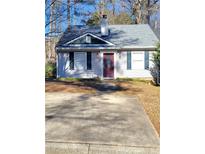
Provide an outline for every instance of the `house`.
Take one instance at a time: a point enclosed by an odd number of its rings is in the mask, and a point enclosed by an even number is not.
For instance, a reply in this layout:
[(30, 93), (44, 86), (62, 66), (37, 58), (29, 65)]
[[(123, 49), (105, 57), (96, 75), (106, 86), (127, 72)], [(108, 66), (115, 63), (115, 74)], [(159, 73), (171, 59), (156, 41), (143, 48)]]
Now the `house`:
[(151, 74), (149, 70), (153, 65), (152, 60), (152, 54), (155, 50), (157, 42), (159, 41), (151, 29), (148, 24), (132, 25), (108, 25), (106, 16), (104, 15), (100, 26), (73, 26), (66, 30), (60, 39), (56, 46), (57, 60), (57, 77), (89, 78), (94, 78), (98, 77), (102, 79), (107, 79), (120, 78), (127, 77), (125, 78), (141, 77), (139, 78), (147, 77), (151, 77)]

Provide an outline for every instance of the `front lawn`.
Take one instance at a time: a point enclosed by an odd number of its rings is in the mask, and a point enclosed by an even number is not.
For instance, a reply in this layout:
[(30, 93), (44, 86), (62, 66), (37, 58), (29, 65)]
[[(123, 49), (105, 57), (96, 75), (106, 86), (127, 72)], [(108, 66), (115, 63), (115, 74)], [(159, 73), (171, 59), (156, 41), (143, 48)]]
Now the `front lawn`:
[(144, 108), (151, 121), (160, 136), (160, 87), (158, 86), (154, 86), (150, 81), (144, 80), (134, 80), (132, 81), (123, 81), (119, 83), (122, 87), (129, 88), (125, 91), (119, 92), (116, 93), (128, 94), (133, 95), (138, 97)]
[[(131, 79), (126, 79), (108, 80), (102, 81), (97, 79), (93, 80), (89, 80), (77, 79), (67, 78), (69, 79), (51, 80), (46, 80), (46, 86), (45, 88), (46, 92), (60, 92), (81, 93), (96, 93), (97, 91), (113, 93), (114, 94), (122, 94), (136, 96), (142, 104), (144, 108), (152, 123), (156, 129), (159, 135), (160, 133), (160, 87), (154, 86), (149, 80)], [(109, 88), (110, 84), (113, 89)], [(104, 86), (108, 84), (109, 86)], [(108, 87), (107, 89), (105, 88)]]

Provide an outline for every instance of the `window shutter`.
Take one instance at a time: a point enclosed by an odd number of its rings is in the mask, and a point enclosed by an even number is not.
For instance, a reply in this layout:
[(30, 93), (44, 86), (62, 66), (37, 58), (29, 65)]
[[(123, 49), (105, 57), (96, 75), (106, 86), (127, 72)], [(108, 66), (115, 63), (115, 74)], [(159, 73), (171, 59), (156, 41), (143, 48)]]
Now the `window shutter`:
[(70, 66), (70, 70), (74, 70), (74, 52), (70, 52), (69, 57)]
[(145, 69), (149, 70), (149, 53), (150, 52), (146, 51), (145, 50), (144, 59), (145, 65), (144, 63)]
[(92, 56), (91, 52), (87, 52), (87, 70), (91, 70), (92, 68)]
[(131, 52), (127, 52), (127, 70), (131, 70)]

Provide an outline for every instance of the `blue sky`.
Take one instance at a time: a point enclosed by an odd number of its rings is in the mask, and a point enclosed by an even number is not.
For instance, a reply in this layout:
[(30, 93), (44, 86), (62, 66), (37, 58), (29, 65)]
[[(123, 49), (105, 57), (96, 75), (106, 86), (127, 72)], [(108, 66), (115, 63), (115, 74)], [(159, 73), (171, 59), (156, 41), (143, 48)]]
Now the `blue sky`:
[[(91, 12), (95, 12), (95, 8), (91, 5), (85, 4), (77, 4), (76, 7), (77, 11), (80, 12), (87, 12), (85, 13)], [(71, 25), (78, 24), (76, 25), (81, 25), (84, 23), (80, 22), (83, 20), (81, 19), (85, 19), (85, 17), (75, 16), (73, 21), (71, 17)], [(67, 27), (67, 21), (66, 20), (62, 23), (62, 27), (64, 31)], [(71, 8), (71, 15), (72, 17), (74, 13), (74, 9), (72, 8)], [(49, 31), (49, 27), (50, 26), (46, 27), (45, 32), (47, 33)], [(65, 4), (67, 0), (63, 0), (63, 1)], [(65, 12), (65, 16), (67, 16), (67, 14), (66, 14), (67, 12)], [(48, 19), (44, 19), (46, 20)], [(44, 21), (46, 22), (48, 21)], [(48, 11), (49, 13), (49, 10)], [(88, 17), (87, 18), (88, 20)]]
[[(96, 11), (94, 6), (93, 5), (83, 4), (77, 4), (76, 7), (78, 12), (80, 12), (91, 13)], [(71, 25), (75, 25), (73, 24), (81, 25), (85, 23), (83, 23), (82, 21), (81, 23), (82, 19), (86, 20), (90, 17), (88, 16), (89, 17), (81, 16), (75, 16), (73, 21), (72, 19), (71, 21)], [(120, 3), (116, 3), (115, 9), (116, 7), (116, 12), (119, 12), (120, 6), (121, 8)], [(64, 21), (62, 25), (63, 30), (65, 30), (67, 27), (67, 21)], [(45, 32), (46, 30), (46, 34), (49, 30), (49, 26), (47, 26)], [(71, 9), (71, 16), (73, 15), (74, 11), (75, 10)], [(106, 6), (111, 10), (112, 9), (111, 5)], [(100, 0), (94, 0), (97, 4), (99, 1)], [(64, 3), (68, 2), (66, 1), (68, 0), (63, 0)], [(94, 1), (92, 0), (90, 0), (92, 1)]]
[[(80, 13), (82, 12), (87, 13), (91, 13), (96, 11), (94, 6), (92, 5), (84, 4), (85, 3), (81, 4), (77, 4), (76, 7), (77, 11)], [(88, 16), (89, 17), (81, 16), (75, 16), (73, 21), (72, 19), (71, 21), (71, 25), (75, 25), (73, 24), (81, 25), (85, 23), (81, 22), (83, 20), (81, 19), (86, 20), (90, 17)], [(120, 9), (121, 11), (121, 6), (119, 2), (117, 2), (115, 7), (116, 9), (116, 13), (118, 13)], [(63, 31), (67, 28), (67, 22), (66, 20), (62, 23), (62, 27)], [(152, 18), (152, 19), (157, 20), (159, 20), (160, 15), (158, 14), (160, 13), (156, 13)], [(49, 27), (50, 26), (46, 27), (45, 32), (47, 33), (49, 31)], [(74, 13), (74, 11), (72, 8), (71, 11), (71, 17)], [(108, 5), (108, 9), (112, 9), (111, 5)], [(63, 0), (63, 1), (66, 5), (67, 1), (67, 0)], [(93, 0), (95, 1), (98, 3), (99, 1), (100, 0)], [(65, 16), (67, 16), (66, 13), (65, 11)], [(94, 1), (92, 0), (90, 0), (92, 1)]]

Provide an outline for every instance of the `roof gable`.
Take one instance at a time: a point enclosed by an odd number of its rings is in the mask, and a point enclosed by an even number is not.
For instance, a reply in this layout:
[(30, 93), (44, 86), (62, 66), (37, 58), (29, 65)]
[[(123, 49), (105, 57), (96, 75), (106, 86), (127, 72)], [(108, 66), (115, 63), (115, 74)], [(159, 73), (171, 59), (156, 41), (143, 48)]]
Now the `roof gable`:
[(70, 41), (65, 43), (64, 46), (99, 46), (97, 45), (106, 46), (114, 46), (114, 44), (99, 37), (90, 33), (86, 33), (86, 34), (80, 36)]

